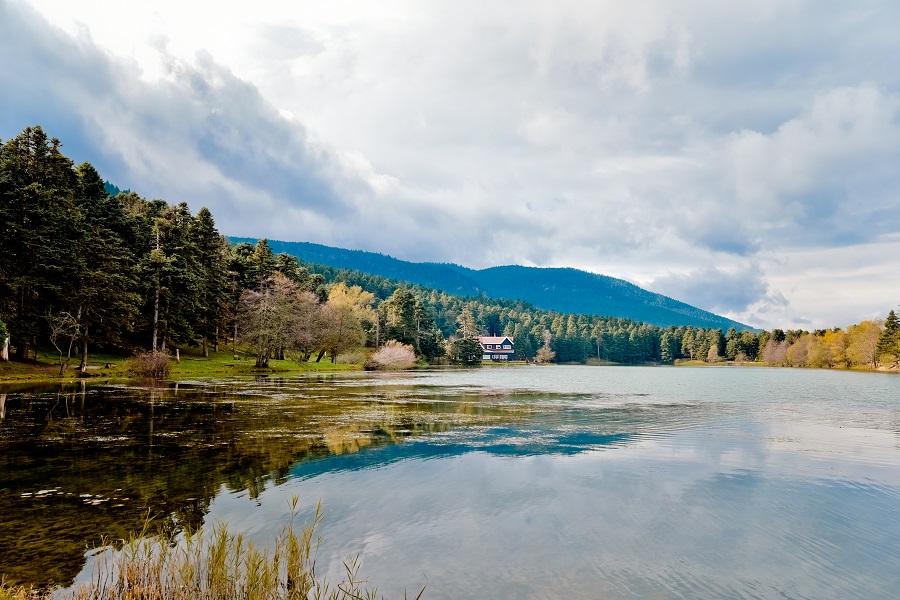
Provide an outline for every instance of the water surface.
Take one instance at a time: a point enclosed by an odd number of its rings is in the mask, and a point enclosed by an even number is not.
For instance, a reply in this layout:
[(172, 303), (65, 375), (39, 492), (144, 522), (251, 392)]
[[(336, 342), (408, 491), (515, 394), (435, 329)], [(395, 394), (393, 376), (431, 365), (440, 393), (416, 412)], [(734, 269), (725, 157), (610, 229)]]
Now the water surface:
[(234, 380), (161, 386), (7, 388), (0, 393), (0, 573), (16, 580), (67, 585), (90, 576), (90, 549), (139, 527), (149, 510), (175, 539), (183, 528), (225, 522), (266, 544), (289, 518), (289, 499), (298, 494), (308, 510), (320, 499), (327, 513), (319, 562), (337, 572), (341, 559), (360, 552), (365, 574), (389, 597), (428, 583), (426, 598), (897, 598), (900, 589), (900, 376), (788, 369), (568, 367), (497, 368), (390, 375), (340, 374), (293, 379)]

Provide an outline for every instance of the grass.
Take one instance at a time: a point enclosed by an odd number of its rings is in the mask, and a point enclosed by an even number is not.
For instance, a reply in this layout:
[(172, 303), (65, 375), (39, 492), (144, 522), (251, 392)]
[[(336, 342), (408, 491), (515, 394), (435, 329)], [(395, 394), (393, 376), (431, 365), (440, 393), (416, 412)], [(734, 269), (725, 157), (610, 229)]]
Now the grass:
[[(215, 528), (208, 534), (202, 531), (185, 534), (181, 543), (173, 544), (164, 537), (148, 535), (149, 528), (105, 550), (97, 558), (90, 581), (65, 591), (43, 590), (0, 583), (0, 600), (49, 600), (55, 597), (76, 600), (373, 600), (380, 597), (376, 589), (368, 587), (359, 575), (360, 564), (357, 556), (343, 563), (343, 577), (333, 585), (318, 573), (316, 560), (319, 541), (316, 531), (323, 519), (318, 505), (311, 523), (299, 529), (295, 527), (298, 499), (291, 500), (291, 519), (275, 541), (273, 550), (261, 549), (223, 525)], [(424, 596), (424, 586), (416, 596), (417, 600)]]
[[(170, 379), (197, 379), (227, 376), (252, 375), (262, 373), (295, 374), (311, 372), (322, 372), (360, 370), (362, 364), (348, 363), (331, 363), (327, 357), (317, 363), (313, 361), (298, 363), (291, 360), (270, 360), (268, 369), (256, 369), (252, 355), (240, 349), (236, 355), (230, 351), (210, 352), (209, 357), (203, 357), (199, 349), (182, 351), (180, 363), (172, 359)], [(37, 360), (0, 362), (0, 383), (72, 382), (80, 379), (76, 370), (78, 363), (76, 358), (60, 379), (57, 355), (39, 350)], [(91, 381), (109, 381), (130, 379), (134, 377), (127, 366), (131, 356), (107, 354), (89, 354), (88, 371)]]
[(180, 362), (172, 362), (171, 379), (199, 378), (232, 375), (245, 375), (261, 373), (277, 373), (282, 374), (360, 370), (362, 365), (353, 363), (331, 363), (327, 357), (318, 362), (311, 361), (303, 363), (299, 363), (292, 360), (278, 360), (270, 359), (268, 369), (256, 369), (253, 356), (246, 353), (239, 353), (237, 360), (231, 352), (222, 352), (215, 353), (210, 352), (210, 356), (206, 358), (199, 354), (195, 355), (183, 353)]

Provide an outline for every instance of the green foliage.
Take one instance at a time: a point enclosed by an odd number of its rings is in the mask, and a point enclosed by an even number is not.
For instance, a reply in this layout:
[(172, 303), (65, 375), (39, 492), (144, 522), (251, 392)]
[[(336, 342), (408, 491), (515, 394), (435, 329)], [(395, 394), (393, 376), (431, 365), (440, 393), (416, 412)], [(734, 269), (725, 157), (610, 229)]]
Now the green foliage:
[(678, 353), (677, 339), (673, 332), (668, 330), (663, 332), (660, 338), (660, 361), (667, 364), (673, 363)]
[(898, 318), (894, 310), (891, 310), (886, 318), (883, 329), (877, 343), (876, 350), (877, 356), (884, 360), (900, 360), (900, 318)]
[(463, 337), (453, 341), (451, 345), (451, 357), (454, 363), (470, 366), (480, 365), (482, 361), (483, 352), (480, 344), (474, 338)]
[(381, 310), (385, 324), (385, 337), (418, 348), (418, 334), (419, 330), (417, 304), (416, 298), (411, 289), (406, 287), (399, 287), (392, 293), (390, 297), (381, 304)]
[[(306, 263), (326, 265), (332, 268), (358, 271), (459, 296), (474, 297), (485, 295), (495, 298), (519, 299), (542, 309), (566, 313), (600, 314), (655, 324), (662, 327), (675, 326), (746, 330), (747, 326), (661, 295), (647, 291), (623, 280), (572, 269), (559, 269), (506, 266), (475, 270), (453, 264), (417, 263), (399, 260), (382, 254), (337, 248), (303, 242), (273, 241), (269, 242), (274, 251), (294, 255)], [(256, 242), (251, 238), (232, 238), (233, 242)], [(489, 332), (491, 328), (489, 323), (485, 323)]]
[[(265, 296), (267, 284), (280, 275), (291, 285), (293, 302), (305, 305), (305, 317), (289, 319), (293, 330), (263, 344), (262, 363), (281, 358), (290, 344), (306, 362), (313, 351), (337, 353), (353, 343), (379, 347), (388, 338), (411, 346), (419, 357), (432, 362), (446, 354), (445, 338), (460, 337), (450, 348), (450, 359), (467, 364), (481, 363), (481, 350), (474, 338), (481, 334), (510, 336), (515, 342), (515, 358), (579, 362), (595, 359), (617, 363), (671, 363), (680, 359), (756, 361), (799, 366), (875, 366), (879, 357), (900, 360), (900, 320), (892, 310), (883, 327), (871, 321), (849, 330), (752, 332), (742, 326), (618, 281), (568, 269), (532, 269), (508, 267), (475, 271), (452, 265), (406, 263), (382, 255), (355, 252), (314, 245), (253, 240), (229, 246), (205, 207), (193, 216), (186, 204), (173, 205), (112, 188), (88, 162), (76, 167), (61, 151), (61, 143), (33, 126), (0, 146), (0, 313), (17, 356), (23, 358), (51, 339), (49, 315), (69, 314), (75, 322), (83, 365), (90, 345), (105, 350), (159, 349), (214, 345), (230, 336), (235, 346), (242, 319), (238, 309), (248, 291)], [(369, 293), (365, 314), (354, 314), (350, 328), (339, 305), (327, 307), (329, 285), (340, 282)], [(487, 298), (485, 292), (504, 297), (532, 298), (541, 305), (576, 307), (589, 315), (543, 309), (523, 301)], [(369, 272), (303, 262), (296, 257), (315, 257), (331, 265), (357, 266)], [(602, 312), (633, 315), (659, 324), (597, 314)], [(276, 254), (274, 250), (288, 250), (296, 255)], [(434, 286), (409, 285), (410, 280)]]
[(59, 140), (49, 139), (40, 127), (32, 127), (0, 146), (0, 314), (9, 321), (12, 343), (18, 357), (24, 357), (49, 338), (49, 325), (45, 315), (68, 313), (77, 321), (78, 343), (85, 363), (89, 342), (107, 348), (129, 349), (149, 345), (151, 329), (158, 330), (162, 344), (189, 345), (219, 324), (225, 303), (225, 261), (229, 246), (215, 228), (208, 210), (193, 217), (186, 204), (173, 206), (158, 200), (148, 201), (131, 192), (122, 192), (105, 182), (88, 162), (75, 167), (61, 152)]

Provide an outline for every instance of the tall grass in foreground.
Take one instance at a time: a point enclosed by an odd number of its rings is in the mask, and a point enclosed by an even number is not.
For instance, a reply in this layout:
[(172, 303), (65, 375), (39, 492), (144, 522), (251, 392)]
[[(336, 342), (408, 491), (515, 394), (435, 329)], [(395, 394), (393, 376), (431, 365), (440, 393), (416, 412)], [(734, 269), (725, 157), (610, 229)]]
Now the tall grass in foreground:
[[(273, 551), (260, 549), (239, 534), (234, 534), (224, 525), (218, 526), (208, 535), (201, 531), (185, 534), (182, 542), (172, 546), (166, 539), (148, 534), (147, 529), (122, 541), (120, 550), (104, 552), (98, 556), (91, 581), (64, 593), (0, 584), (0, 600), (42, 600), (61, 597), (76, 600), (370, 600), (380, 598), (376, 589), (369, 589), (359, 575), (359, 557), (343, 562), (344, 572), (341, 580), (332, 585), (316, 573), (316, 553), (319, 541), (316, 531), (323, 516), (318, 505), (312, 522), (298, 531), (294, 524), (297, 501), (293, 499), (291, 520), (276, 540)], [(415, 599), (423, 596), (424, 586)]]

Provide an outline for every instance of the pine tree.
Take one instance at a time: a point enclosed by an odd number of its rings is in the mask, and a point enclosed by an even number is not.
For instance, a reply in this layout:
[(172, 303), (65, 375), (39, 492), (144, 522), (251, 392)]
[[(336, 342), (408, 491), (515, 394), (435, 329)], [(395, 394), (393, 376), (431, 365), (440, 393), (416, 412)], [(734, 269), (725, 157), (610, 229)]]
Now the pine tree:
[(416, 316), (416, 298), (410, 289), (406, 287), (399, 287), (382, 305), (386, 328), (385, 339), (393, 339), (416, 348), (418, 340), (418, 330)]
[(84, 163), (77, 168), (77, 188), (76, 201), (81, 214), (75, 250), (78, 260), (75, 273), (77, 280), (71, 294), (74, 306), (70, 310), (78, 322), (81, 358), (79, 368), (82, 373), (86, 372), (89, 340), (99, 338), (109, 342), (120, 342), (122, 332), (127, 331), (139, 307), (139, 297), (136, 292), (135, 267), (134, 257), (124, 241), (130, 224), (121, 204), (108, 196), (99, 173), (88, 163)]
[(0, 147), (0, 310), (9, 317), (7, 322), (18, 359), (24, 359), (28, 349), (34, 349), (45, 324), (44, 316), (62, 303), (73, 282), (72, 276), (75, 257), (68, 246), (78, 227), (80, 215), (73, 202), (75, 176), (71, 161), (62, 154), (59, 139), (49, 139), (40, 127), (29, 127)]
[(886, 318), (883, 330), (876, 345), (876, 355), (878, 359), (896, 361), (900, 360), (900, 318), (898, 318), (894, 310), (891, 310)]
[(677, 339), (672, 331), (666, 329), (660, 337), (660, 361), (667, 364), (673, 363), (676, 355), (678, 346)]
[(210, 211), (204, 207), (197, 214), (192, 227), (193, 246), (196, 250), (199, 282), (198, 299), (198, 322), (195, 332), (200, 335), (204, 357), (209, 355), (208, 343), (211, 339), (216, 350), (219, 336), (219, 329), (225, 317), (225, 307), (228, 297), (228, 263), (229, 255), (227, 242), (216, 229), (214, 220)]

